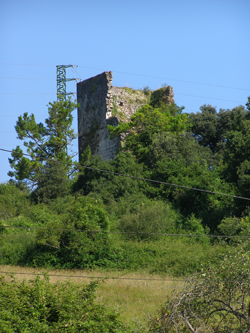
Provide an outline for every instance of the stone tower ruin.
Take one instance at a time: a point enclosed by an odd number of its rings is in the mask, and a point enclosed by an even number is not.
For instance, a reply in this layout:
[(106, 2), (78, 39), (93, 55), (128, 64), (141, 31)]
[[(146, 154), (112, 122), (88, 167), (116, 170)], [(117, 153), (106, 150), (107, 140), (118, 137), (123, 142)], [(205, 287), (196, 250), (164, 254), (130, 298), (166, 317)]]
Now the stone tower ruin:
[[(77, 84), (77, 101), (80, 105), (78, 109), (78, 138), (79, 160), (82, 154), (88, 146), (90, 146), (92, 154), (101, 156), (105, 161), (113, 159), (121, 146), (121, 138), (110, 139), (107, 125), (112, 125), (117, 126), (121, 121), (125, 122), (129, 121), (130, 117), (140, 108), (149, 102), (150, 96), (145, 92), (141, 90), (136, 90), (126, 87), (116, 87), (112, 86), (112, 80), (113, 76), (112, 72), (105, 72), (96, 76), (83, 81)], [(166, 97), (164, 101), (168, 104), (173, 103), (173, 88), (168, 86), (166, 90)]]

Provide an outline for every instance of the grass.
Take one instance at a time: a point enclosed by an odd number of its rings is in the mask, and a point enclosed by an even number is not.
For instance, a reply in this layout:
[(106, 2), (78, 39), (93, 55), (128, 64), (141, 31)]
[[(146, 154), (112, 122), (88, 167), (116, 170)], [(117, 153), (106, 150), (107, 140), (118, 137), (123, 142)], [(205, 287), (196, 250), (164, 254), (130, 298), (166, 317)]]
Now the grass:
[[(96, 301), (109, 307), (114, 307), (120, 312), (122, 321), (135, 327), (139, 325), (146, 325), (147, 321), (150, 316), (155, 316), (161, 305), (165, 303), (174, 289), (178, 289), (182, 287), (183, 281), (179, 279), (174, 279), (170, 276), (162, 276), (145, 273), (113, 271), (112, 272), (98, 271), (74, 270), (49, 270), (16, 266), (0, 265), (0, 275), (7, 275), (2, 272), (17, 273), (22, 273), (15, 276), (20, 281), (24, 279), (34, 279), (35, 275), (47, 273), (50, 277), (51, 284), (57, 281), (64, 281), (68, 279), (77, 283), (81, 283), (88, 284), (94, 277), (101, 280), (97, 293), (97, 297)], [(108, 276), (111, 279), (103, 279)], [(116, 277), (121, 279), (113, 279)]]

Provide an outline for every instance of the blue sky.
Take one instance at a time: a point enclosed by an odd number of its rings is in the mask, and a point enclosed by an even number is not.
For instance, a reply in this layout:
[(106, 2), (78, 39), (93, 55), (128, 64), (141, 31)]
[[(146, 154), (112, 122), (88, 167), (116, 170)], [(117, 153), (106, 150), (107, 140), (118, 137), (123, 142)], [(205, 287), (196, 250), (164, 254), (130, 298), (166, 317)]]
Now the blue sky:
[[(1, 0), (0, 5), (0, 40), (1, 44), (0, 61), (0, 148), (10, 150), (22, 144), (16, 137), (15, 126), (18, 116), (25, 112), (34, 113), (38, 122), (43, 122), (47, 115), (47, 103), (56, 100), (56, 65), (78, 65), (75, 72), (71, 69), (67, 69), (67, 78), (77, 77), (83, 80), (105, 71), (113, 71), (113, 86), (127, 86), (137, 89), (148, 86), (152, 89), (157, 89), (165, 83), (173, 86), (177, 105), (185, 107), (186, 112), (198, 112), (201, 105), (208, 104), (225, 109), (245, 104), (250, 93), (250, 45), (249, 41), (250, 31), (250, 0), (154, 0), (133, 0), (120, 1), (106, 0), (77, 1), (53, 0), (34, 1)], [(1, 166), (0, 173), (0, 183), (9, 180), (7, 173), (10, 169), (8, 159), (11, 154), (0, 151)], [(67, 84), (68, 92), (76, 92), (76, 87), (74, 81)], [(77, 132), (77, 111), (75, 111), (74, 128)], [(77, 142), (75, 142), (75, 151), (77, 151)]]

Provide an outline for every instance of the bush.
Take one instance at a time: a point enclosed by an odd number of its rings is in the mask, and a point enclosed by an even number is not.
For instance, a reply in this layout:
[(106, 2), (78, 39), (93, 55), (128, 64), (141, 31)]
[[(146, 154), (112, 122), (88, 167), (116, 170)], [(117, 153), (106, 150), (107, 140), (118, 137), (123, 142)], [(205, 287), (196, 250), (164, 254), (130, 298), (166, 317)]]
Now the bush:
[(34, 232), (27, 232), (22, 230), (21, 232), (0, 235), (0, 265), (17, 265), (23, 263), (23, 259), (30, 250), (31, 254), (34, 249), (35, 245), (35, 236)]
[[(130, 233), (132, 234), (126, 234), (123, 236), (127, 239), (146, 240), (155, 240), (162, 236), (156, 235), (156, 233), (171, 233), (175, 231), (175, 223), (177, 216), (176, 212), (172, 210), (170, 205), (166, 203), (159, 201), (152, 201), (146, 198), (145, 202), (141, 202), (141, 204), (136, 208), (135, 212), (128, 213), (121, 218), (118, 229), (122, 232)], [(150, 235), (146, 233), (153, 233)]]
[[(196, 218), (194, 214), (189, 215), (186, 219), (184, 218), (176, 223), (179, 225), (177, 227), (178, 233), (182, 234), (199, 235), (204, 235), (209, 234), (209, 228), (207, 227), (204, 228), (202, 224), (202, 220), (197, 218)], [(207, 237), (200, 237), (196, 236), (198, 237), (193, 237), (193, 241), (194, 240), (204, 243), (210, 243), (210, 239)]]
[(33, 280), (18, 283), (16, 279), (12, 277), (10, 284), (5, 277), (0, 277), (0, 292), (1, 296), (0, 309), (0, 329), (2, 333), (17, 332), (23, 332), (27, 333), (31, 332), (48, 333), (68, 332), (72, 333), (76, 332), (97, 333), (127, 332), (119, 319), (119, 315), (114, 310), (95, 303), (95, 291), (98, 283), (93, 282), (86, 286), (79, 284), (74, 284), (70, 282), (51, 284), (47, 276), (44, 276), (44, 280), (38, 277)]
[[(220, 226), (219, 224), (218, 228), (222, 235), (237, 236), (249, 236), (250, 234), (250, 215), (241, 218), (233, 217), (229, 217), (222, 220)], [(239, 237), (234, 237), (236, 238), (229, 238), (230, 242), (233, 243), (238, 243), (242, 241), (244, 241), (245, 240)]]
[(171, 332), (179, 332), (224, 333), (236, 333), (247, 332), (250, 328), (250, 305), (249, 301), (250, 295), (250, 274), (249, 253), (243, 248), (239, 251), (235, 251), (226, 256), (219, 266), (204, 266), (203, 271), (187, 279), (182, 292), (176, 292), (171, 299), (162, 309), (161, 314), (158, 319), (152, 321), (152, 328), (150, 332), (160, 333)]
[(71, 268), (75, 267), (82, 268), (98, 266), (103, 266), (111, 247), (109, 231), (109, 220), (105, 211), (89, 198), (81, 197), (74, 198), (72, 196), (67, 205), (66, 213), (59, 215), (44, 215), (49, 218), (43, 225), (43, 229), (36, 230), (36, 248), (31, 254), (27, 254), (26, 260), (31, 264), (38, 266)]
[(26, 211), (30, 204), (30, 202), (28, 198), (28, 191), (24, 188), (23, 190), (17, 187), (15, 184), (11, 183), (1, 183), (0, 186), (0, 219), (2, 220), (6, 220), (10, 217), (17, 216), (22, 213)]

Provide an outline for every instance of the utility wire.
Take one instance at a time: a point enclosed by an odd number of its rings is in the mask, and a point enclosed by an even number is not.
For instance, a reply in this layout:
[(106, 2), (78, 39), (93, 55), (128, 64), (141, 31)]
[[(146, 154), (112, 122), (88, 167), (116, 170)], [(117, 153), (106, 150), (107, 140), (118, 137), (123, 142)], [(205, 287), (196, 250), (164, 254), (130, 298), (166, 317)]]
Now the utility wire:
[(175, 95), (179, 95), (192, 97), (201, 98), (210, 99), (224, 101), (237, 103), (241, 103), (243, 101), (236, 101), (223, 99), (212, 97), (201, 96), (186, 94), (179, 93), (175, 93)]
[[(223, 99), (213, 97), (209, 97), (194, 95), (178, 93), (175, 93), (175, 95), (181, 95), (186, 96), (199, 98), (203, 98), (215, 100), (225, 101), (235, 103), (242, 103), (242, 101), (238, 101)], [(24, 96), (33, 95), (55, 95), (55, 93), (0, 93), (0, 95), (15, 96), (19, 96), (26, 95)], [(74, 95), (77, 93), (71, 93)], [(196, 110), (195, 112), (197, 112)]]
[[(235, 87), (224, 86), (222, 85), (218, 85), (206, 83), (197, 82), (184, 80), (168, 78), (162, 77), (152, 76), (140, 74), (131, 73), (116, 71), (111, 71), (115, 73), (126, 74), (135, 76), (139, 76), (153, 78), (164, 80), (168, 80), (180, 82), (189, 83), (193, 84), (202, 85), (218, 87), (222, 88), (233, 89), (240, 90), (249, 91), (250, 89), (241, 88)], [(80, 67), (85, 67), (83, 66), (77, 66)]]
[(11, 79), (20, 80), (18, 79), (23, 80), (55, 80), (55, 78), (31, 78), (15, 77), (0, 77), (0, 79)]
[(181, 185), (154, 180), (146, 178), (139, 177), (123, 174), (118, 173), (100, 169), (90, 167), (86, 166), (81, 166), (81, 167), (92, 170), (99, 171), (106, 173), (108, 173), (125, 177), (127, 177), (140, 180), (147, 181), (160, 184), (182, 188), (192, 190), (203, 192), (207, 193), (220, 195), (234, 198), (246, 200), (250, 200), (250, 198), (242, 197), (228, 194), (217, 192), (201, 189), (189, 187)]
[(79, 66), (76, 66), (72, 67), (71, 68), (72, 72), (77, 73), (77, 74), (80, 78), (81, 81), (82, 79), (81, 75), (77, 72), (77, 71), (75, 67), (77, 67)]
[[(0, 228), (18, 229), (37, 230), (47, 230), (51, 231), (55, 230), (60, 231), (74, 232), (89, 233), (97, 233), (110, 234), (141, 235), (165, 236), (176, 237), (198, 237), (219, 238), (234, 238), (249, 239), (250, 237), (250, 236), (230, 235), (214, 235), (202, 234), (204, 235), (197, 234), (199, 235), (193, 234), (180, 234), (158, 233), (136, 232), (122, 232), (116, 231), (94, 230), (88, 230), (74, 229), (58, 228), (36, 227), (13, 226), (11, 226), (1, 225)], [(4, 234), (0, 236), (4, 237)]]
[[(7, 114), (9, 115), (0, 115), (0, 117), (13, 117), (18, 118), (20, 115), (21, 114), (17, 115), (11, 115)], [(47, 117), (47, 115), (35, 115), (35, 117), (40, 117), (38, 118), (43, 117)]]
[(37, 95), (56, 95), (56, 93), (0, 93), (0, 95), (15, 96), (13, 95), (21, 96), (26, 95), (24, 96)]
[(0, 63), (0, 65), (15, 66), (25, 66), (40, 67), (55, 67), (56, 65), (40, 64), (21, 64), (5, 63)]
[(57, 274), (37, 273), (30, 273), (14, 272), (10, 272), (0, 271), (0, 274), (10, 274), (27, 275), (42, 276), (46, 275), (47, 276), (60, 277), (75, 278), (92, 279), (119, 280), (129, 280), (148, 281), (157, 281), (176, 282), (182, 281), (184, 282), (186, 280), (179, 280), (167, 279), (161, 278), (163, 279), (157, 278), (159, 279), (153, 278), (139, 278), (119, 277), (114, 277), (101, 276), (99, 277), (95, 276), (91, 276), (71, 275)]
[[(236, 103), (240, 103), (243, 101), (236, 101), (224, 99), (212, 97), (202, 96), (193, 95), (180, 93), (175, 93), (175, 95), (187, 96), (190, 97), (201, 98), (217, 100), (231, 102)], [(0, 77), (0, 79), (13, 79), (20, 80), (18, 79), (25, 80), (55, 80), (51, 78), (22, 78), (4, 77)], [(53, 94), (51, 93), (33, 93), (35, 94), (30, 93), (26, 94), (4, 93), (0, 93), (0, 95), (44, 95)], [(74, 71), (80, 76), (80, 75), (75, 69)], [(231, 89), (235, 89), (237, 88), (233, 88)], [(248, 89), (243, 89), (246, 90)], [(228, 88), (230, 88), (229, 86)]]
[[(169, 183), (162, 181), (154, 180), (146, 178), (129, 175), (105, 170), (91, 167), (88, 166), (80, 165), (80, 168), (91, 169), (89, 170), (99, 171), (105, 173), (113, 174), (119, 176), (126, 177), (134, 179), (146, 181), (159, 184), (182, 188), (190, 190), (202, 192), (212, 194), (220, 195), (228, 197), (250, 201), (250, 198), (233, 195), (202, 189), (195, 188), (177, 184)], [(70, 165), (75, 166), (75, 164), (55, 160), (55, 162), (65, 164), (69, 166)], [(1, 148), (0, 147), (0, 151), (9, 152), (7, 153), (12, 153), (12, 151)], [(43, 161), (49, 160), (45, 158), (41, 158), (40, 160), (45, 160)], [(30, 157), (30, 155), (23, 153), (24, 156), (26, 156)]]
[[(237, 101), (224, 99), (212, 97), (202, 96), (194, 95), (179, 93), (175, 93), (175, 95), (185, 96), (199, 98), (211, 99), (215, 100), (224, 101), (235, 103), (242, 103), (242, 101)], [(0, 95), (38, 95), (50, 95), (55, 93), (23, 93), (0, 93)], [(0, 79), (14, 79), (35, 80), (51, 80), (53, 79), (47, 78), (14, 78), (0, 77)], [(76, 73), (80, 76), (78, 72), (75, 70)]]
[[(9, 115), (11, 114), (1, 115), (0, 113), (0, 117), (19, 117), (20, 115), (21, 114), (15, 115)], [(183, 111), (194, 112), (198, 112), (200, 111), (190, 109), (186, 109), (186, 107)], [(45, 115), (35, 115), (35, 117), (48, 117)]]
[[(240, 90), (247, 91), (249, 91), (250, 89), (235, 87), (226, 86), (220, 85), (211, 84), (207, 83), (199, 82), (184, 80), (169, 78), (163, 77), (153, 76), (142, 74), (133, 73), (118, 71), (111, 71), (114, 73), (130, 75), (144, 77), (159, 79), (164, 80), (169, 80), (179, 82), (189, 83), (193, 84), (211, 86), (223, 88)], [(53, 67), (57, 65), (51, 65), (39, 64), (41, 65), (35, 64), (16, 64), (4, 63), (0, 63), (0, 65), (20, 66), (27, 66), (42, 67), (46, 66), (50, 67), (53, 66)], [(93, 69), (95, 70), (106, 71), (106, 69), (100, 68), (91, 67), (83, 66), (80, 65), (79, 68)]]
[(0, 134), (15, 133), (15, 131), (0, 131)]

